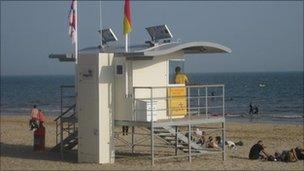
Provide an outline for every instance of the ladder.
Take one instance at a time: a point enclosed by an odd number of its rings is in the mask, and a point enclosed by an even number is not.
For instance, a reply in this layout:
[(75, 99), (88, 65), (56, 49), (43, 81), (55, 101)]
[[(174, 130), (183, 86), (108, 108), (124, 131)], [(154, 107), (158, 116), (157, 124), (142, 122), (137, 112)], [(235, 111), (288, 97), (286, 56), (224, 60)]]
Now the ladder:
[(56, 122), (56, 144), (51, 150), (51, 151), (56, 152), (61, 152), (61, 156), (63, 159), (63, 151), (73, 149), (78, 143), (78, 124), (77, 126), (78, 120), (76, 114), (75, 94), (74, 87), (73, 85), (62, 85), (61, 88), (61, 114), (53, 120)]

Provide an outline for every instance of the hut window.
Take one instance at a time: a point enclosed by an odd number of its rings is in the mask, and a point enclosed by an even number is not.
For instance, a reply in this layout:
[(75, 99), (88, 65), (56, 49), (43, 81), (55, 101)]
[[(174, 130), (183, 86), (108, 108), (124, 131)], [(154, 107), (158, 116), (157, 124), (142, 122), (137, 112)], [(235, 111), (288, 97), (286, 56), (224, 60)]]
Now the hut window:
[(123, 66), (121, 65), (117, 65), (116, 68), (116, 74), (118, 75), (122, 75), (123, 73)]
[(185, 60), (183, 59), (172, 59), (170, 60), (169, 61), (169, 84), (175, 84), (175, 69), (178, 65), (181, 69), (181, 72), (185, 72), (184, 70), (184, 66)]

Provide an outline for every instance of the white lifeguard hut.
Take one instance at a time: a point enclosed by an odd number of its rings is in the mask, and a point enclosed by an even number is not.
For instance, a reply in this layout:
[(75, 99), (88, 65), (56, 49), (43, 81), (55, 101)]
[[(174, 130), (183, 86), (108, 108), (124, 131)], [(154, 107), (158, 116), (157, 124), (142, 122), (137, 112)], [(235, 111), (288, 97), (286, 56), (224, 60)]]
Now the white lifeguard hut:
[[(76, 107), (74, 115), (78, 123), (78, 128), (65, 138), (62, 132), (61, 140), (55, 148), (63, 150), (69, 146), (69, 141), (64, 141), (72, 135), (78, 145), (78, 162), (113, 163), (115, 158), (115, 142), (120, 139), (119, 132), (115, 133), (115, 126), (132, 126), (132, 141), (129, 146), (133, 153), (136, 146), (135, 139), (134, 127), (138, 126), (143, 127), (150, 131), (150, 148), (152, 165), (156, 159), (162, 159), (170, 156), (157, 156), (154, 149), (156, 138), (163, 139), (175, 150), (173, 157), (178, 155), (178, 150), (184, 151), (191, 162), (191, 156), (199, 154), (205, 154), (206, 150), (202, 148), (191, 139), (191, 135), (194, 129), (203, 124), (210, 123), (220, 123), (223, 143), (225, 138), (224, 133), (225, 112), (224, 97), (224, 85), (186, 85), (174, 83), (174, 69), (178, 66), (184, 69), (184, 61), (193, 54), (226, 53), (231, 53), (230, 49), (217, 43), (207, 42), (190, 42), (184, 43), (171, 41), (171, 33), (166, 25), (147, 28), (152, 40), (138, 46), (131, 46), (129, 52), (124, 52), (124, 48), (108, 44), (107, 40), (112, 41), (117, 39), (110, 28), (103, 30), (104, 37), (102, 46), (82, 49), (79, 53), (76, 69)], [(51, 58), (57, 58), (61, 61), (74, 61), (66, 55), (50, 55)], [(61, 118), (57, 118), (63, 129), (64, 121), (63, 116), (69, 112), (62, 111)], [(174, 142), (166, 140), (168, 135), (174, 136)], [(222, 147), (223, 159), (225, 151)], [(215, 114), (211, 112), (214, 108)], [(188, 131), (184, 132), (186, 127)]]

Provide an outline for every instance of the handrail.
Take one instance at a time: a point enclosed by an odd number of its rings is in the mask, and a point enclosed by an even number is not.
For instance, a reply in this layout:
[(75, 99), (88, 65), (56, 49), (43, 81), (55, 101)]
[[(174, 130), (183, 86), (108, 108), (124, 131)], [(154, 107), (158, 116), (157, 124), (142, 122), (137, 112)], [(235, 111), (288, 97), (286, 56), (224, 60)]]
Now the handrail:
[(76, 86), (74, 85), (62, 85), (59, 87), (64, 88), (72, 88)]
[(76, 107), (76, 104), (73, 105), (60, 115), (56, 118), (53, 120), (56, 121), (60, 118), (71, 110)]
[(166, 86), (146, 86), (140, 87), (142, 86), (136, 86), (132, 88), (137, 89), (156, 89), (171, 88), (177, 88), (181, 87), (192, 88), (202, 88), (209, 87), (207, 88), (214, 87), (224, 87), (224, 84), (203, 84), (187, 85), (179, 84), (181, 85), (176, 84), (178, 85)]

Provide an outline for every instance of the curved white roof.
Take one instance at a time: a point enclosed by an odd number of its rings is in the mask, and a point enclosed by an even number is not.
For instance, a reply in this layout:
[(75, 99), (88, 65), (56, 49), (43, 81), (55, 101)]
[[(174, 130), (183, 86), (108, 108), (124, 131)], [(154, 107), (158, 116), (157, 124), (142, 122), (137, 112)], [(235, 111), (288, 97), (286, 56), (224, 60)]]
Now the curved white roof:
[[(114, 56), (119, 57), (125, 57), (130, 60), (147, 60), (152, 59), (155, 57), (157, 57), (173, 53), (180, 52), (184, 53), (185, 54), (196, 54), (219, 53), (231, 53), (231, 49), (222, 45), (216, 43), (208, 42), (197, 42), (179, 43), (173, 42), (171, 43), (165, 43), (153, 46), (152, 47), (147, 44), (141, 45), (132, 46), (129, 48), (131, 52), (124, 52), (124, 47), (116, 47), (114, 46), (101, 48), (99, 47), (91, 47), (80, 50), (79, 54), (80, 53), (114, 53)], [(59, 59), (58, 55), (53, 55), (53, 54), (49, 56), (51, 57), (49, 58), (57, 58)]]
[(168, 54), (180, 51), (184, 52), (186, 54), (193, 53), (191, 54), (200, 53), (231, 53), (231, 49), (219, 44), (210, 42), (190, 42), (186, 43), (175, 43), (165, 44), (158, 46), (156, 46), (140, 51), (144, 53), (144, 56), (159, 56)]
[(222, 45), (216, 43), (208, 42), (197, 42), (179, 43), (173, 42), (171, 43), (165, 43), (158, 45), (157, 45), (150, 47), (150, 46), (146, 44), (142, 45), (131, 46), (130, 48), (130, 52), (124, 52), (124, 47), (106, 47), (102, 49), (98, 47), (94, 47), (86, 48), (81, 50), (80, 53), (91, 53), (93, 52), (98, 53), (96, 52), (114, 53), (117, 57), (121, 56), (120, 57), (124, 56), (128, 58), (129, 59), (137, 60), (144, 59), (151, 59), (155, 57), (166, 55), (171, 53), (180, 52), (184, 53), (185, 54), (192, 54), (215, 53), (231, 53), (231, 49)]

